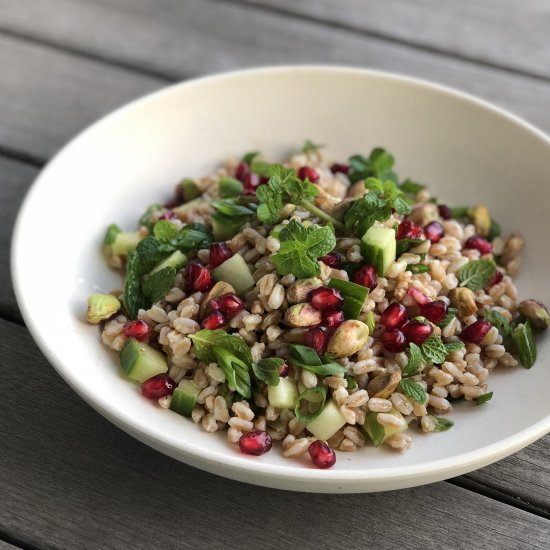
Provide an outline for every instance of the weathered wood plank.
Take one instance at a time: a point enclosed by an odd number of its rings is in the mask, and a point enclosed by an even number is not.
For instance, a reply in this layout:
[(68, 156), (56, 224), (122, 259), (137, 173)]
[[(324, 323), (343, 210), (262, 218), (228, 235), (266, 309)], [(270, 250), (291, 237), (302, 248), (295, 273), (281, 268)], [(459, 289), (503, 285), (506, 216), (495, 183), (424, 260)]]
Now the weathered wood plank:
[(550, 26), (550, 5), (544, 0), (528, 0), (521, 2), (514, 0), (465, 0), (458, 2), (451, 0), (371, 0), (367, 2), (360, 0), (276, 0), (237, 0), (237, 3), (265, 6), (325, 22), (330, 25), (342, 25), (352, 30), (405, 42), (418, 47), (425, 48), (547, 78), (550, 78), (550, 49), (548, 45), (548, 34)]
[(148, 549), (162, 544), (162, 548), (295, 548), (297, 532), (305, 547), (326, 549), (341, 548), (390, 547), (440, 549), (442, 540), (451, 541), (454, 549), (468, 548), (493, 549), (495, 539), (512, 548), (546, 548), (550, 530), (550, 521), (446, 483), (402, 491), (369, 495), (316, 495), (284, 492), (241, 484), (195, 470), (153, 451), (115, 428), (85, 405), (62, 381), (39, 353), (25, 329), (0, 320), (3, 337), (0, 341), (4, 383), (0, 388), (3, 413), (0, 417), (0, 437), (5, 443), (0, 459), (0, 467), (10, 475), (0, 476), (0, 522), (8, 535), (39, 547), (116, 549), (121, 548)]
[(0, 550), (18, 550), (19, 547), (13, 546), (13, 545), (1, 540), (0, 541)]
[(20, 162), (0, 157), (0, 316), (19, 322), (23, 322), (14, 295), (11, 282), (9, 255), (11, 235), (17, 212), (24, 195), (37, 174), (38, 169)]

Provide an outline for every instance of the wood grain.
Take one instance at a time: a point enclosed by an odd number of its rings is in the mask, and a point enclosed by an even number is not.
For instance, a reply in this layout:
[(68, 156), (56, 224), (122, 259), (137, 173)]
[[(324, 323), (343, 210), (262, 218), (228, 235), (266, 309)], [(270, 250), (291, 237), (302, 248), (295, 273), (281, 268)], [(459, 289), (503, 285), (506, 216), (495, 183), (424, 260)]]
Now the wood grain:
[(20, 547), (17, 547), (4, 541), (0, 540), (0, 550), (16, 550)]
[(407, 43), (414, 46), (497, 66), (514, 71), (536, 75), (546, 78), (550, 78), (550, 50), (548, 46), (548, 34), (550, 26), (550, 4), (544, 0), (486, 0), (482, 2), (475, 0), (416, 0), (412, 3), (408, 0), (340, 0), (336, 3), (332, 0), (236, 0), (237, 3), (264, 6), (324, 22), (330, 26), (341, 25), (353, 31), (365, 33)]
[(3, 413), (0, 417), (0, 439), (5, 442), (0, 458), (0, 468), (10, 476), (0, 476), (0, 522), (12, 539), (22, 540), (41, 548), (148, 549), (162, 544), (162, 548), (295, 548), (299, 539), (302, 547), (322, 549), (380, 547), (440, 549), (445, 540), (455, 549), (470, 549), (473, 540), (477, 549), (493, 549), (495, 539), (514, 548), (546, 548), (550, 530), (550, 521), (446, 483), (395, 492), (367, 495), (317, 495), (270, 490), (231, 481), (187, 467), (142, 445), (114, 427), (84, 404), (64, 383), (41, 356), (24, 328), (0, 320), (3, 337), (0, 341), (4, 383), (0, 388)]

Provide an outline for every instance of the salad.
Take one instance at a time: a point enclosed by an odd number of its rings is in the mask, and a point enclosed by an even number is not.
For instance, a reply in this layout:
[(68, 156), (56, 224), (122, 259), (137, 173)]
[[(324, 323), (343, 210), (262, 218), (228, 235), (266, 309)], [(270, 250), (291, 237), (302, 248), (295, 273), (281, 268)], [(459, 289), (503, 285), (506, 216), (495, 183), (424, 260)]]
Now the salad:
[(484, 204), (449, 207), (435, 199), (423, 184), (396, 176), (392, 154), (378, 147), (367, 156), (354, 155), (345, 163), (327, 164), (321, 147), (307, 140), (302, 150), (283, 164), (266, 162), (258, 152), (247, 153), (240, 161), (229, 161), (212, 175), (180, 181), (170, 203), (150, 205), (138, 220), (137, 230), (127, 231), (114, 224), (107, 229), (102, 248), (109, 265), (121, 271), (122, 288), (88, 297), (87, 321), (100, 326), (103, 343), (119, 353), (121, 370), (128, 379), (139, 384), (144, 398), (200, 425), (206, 432), (226, 431), (228, 441), (244, 453), (258, 456), (271, 450), (273, 441), (281, 441), (284, 457), (306, 457), (319, 469), (333, 466), (337, 451), (353, 452), (367, 444), (403, 451), (411, 446), (413, 432), (443, 432), (452, 428), (453, 401), (464, 400), (480, 406), (493, 398), (487, 381), (493, 368), (532, 367), (536, 358), (535, 332), (545, 330), (550, 323), (547, 307), (533, 299), (519, 301), (513, 278), (518, 273), (523, 239), (517, 232), (504, 236)]

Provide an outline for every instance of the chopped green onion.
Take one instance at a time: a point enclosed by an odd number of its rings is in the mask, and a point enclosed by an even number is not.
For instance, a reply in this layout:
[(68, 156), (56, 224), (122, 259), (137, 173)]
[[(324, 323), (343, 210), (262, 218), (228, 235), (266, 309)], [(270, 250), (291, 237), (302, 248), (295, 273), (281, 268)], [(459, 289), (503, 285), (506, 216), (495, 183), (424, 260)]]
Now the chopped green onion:
[(446, 317), (438, 325), (439, 328), (444, 328), (449, 325), (449, 324), (456, 316), (458, 312), (458, 310), (457, 309), (453, 307), (449, 307), (447, 313)]
[(523, 367), (528, 369), (532, 367), (537, 357), (537, 352), (532, 333), (530, 322), (529, 321), (519, 324), (512, 332), (512, 339), (516, 347), (516, 350), (519, 356), (520, 363)]
[(346, 319), (357, 319), (369, 294), (369, 289), (361, 285), (355, 283), (334, 278), (331, 278), (327, 287), (335, 289), (340, 291), (344, 299), (342, 310)]
[(411, 264), (407, 266), (407, 270), (414, 274), (418, 274), (425, 273), (429, 271), (429, 267), (427, 265), (423, 264)]

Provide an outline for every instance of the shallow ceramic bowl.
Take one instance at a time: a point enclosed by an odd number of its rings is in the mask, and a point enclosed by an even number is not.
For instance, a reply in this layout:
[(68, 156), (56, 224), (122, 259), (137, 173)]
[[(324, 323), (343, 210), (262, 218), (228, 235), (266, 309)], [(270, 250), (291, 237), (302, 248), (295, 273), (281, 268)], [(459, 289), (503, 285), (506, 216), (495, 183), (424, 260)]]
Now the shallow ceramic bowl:
[(398, 173), (426, 183), (441, 201), (453, 205), (487, 203), (505, 231), (520, 229), (527, 239), (523, 270), (517, 282), (521, 296), (550, 301), (548, 239), (550, 224), (547, 208), (550, 203), (550, 138), (512, 115), (479, 100), (449, 89), (409, 78), (357, 69), (312, 67), (266, 68), (219, 75), (179, 84), (132, 103), (101, 120), (65, 147), (39, 176), (20, 211), (13, 242), (13, 278), (22, 314), (38, 345), (58, 372), (83, 398), (108, 419), (143, 442), (183, 462), (214, 473), (250, 483), (291, 490), (326, 492), (365, 492), (400, 488), (433, 482), (473, 470), (508, 455), (550, 431), (550, 403), (546, 388), (550, 388), (550, 338), (539, 343), (539, 360), (530, 371), (519, 368), (494, 372), (489, 381), (495, 396), (488, 405), (458, 404), (451, 416), (456, 425), (446, 433), (415, 434), (412, 449), (402, 454), (368, 446), (355, 453), (338, 453), (337, 465), (328, 471), (313, 469), (307, 460), (286, 460), (278, 448), (259, 458), (242, 455), (225, 441), (224, 434), (210, 435), (177, 414), (155, 407), (141, 396), (138, 388), (121, 376), (116, 357), (101, 344), (98, 329), (82, 322), (88, 294), (120, 286), (119, 274), (109, 270), (99, 251), (106, 225), (114, 221), (131, 229), (146, 205), (169, 199), (175, 181), (210, 173), (224, 159), (254, 149), (276, 160), (299, 148), (306, 137), (328, 145), (327, 154), (330, 159), (345, 160), (350, 153), (367, 153), (375, 146), (384, 146), (396, 156)]

